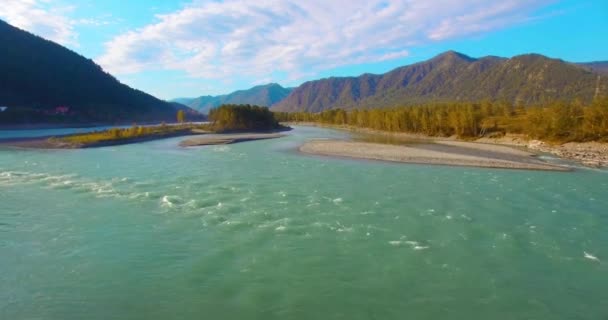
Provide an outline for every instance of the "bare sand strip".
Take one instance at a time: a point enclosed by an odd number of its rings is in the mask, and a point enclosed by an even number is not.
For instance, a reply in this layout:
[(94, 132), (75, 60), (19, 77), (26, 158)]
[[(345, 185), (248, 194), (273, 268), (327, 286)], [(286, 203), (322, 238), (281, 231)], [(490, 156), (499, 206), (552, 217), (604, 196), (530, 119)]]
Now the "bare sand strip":
[(533, 157), (532, 153), (503, 146), (463, 142), (450, 142), (404, 145), (397, 145), (338, 140), (311, 140), (300, 147), (301, 152), (309, 154), (355, 158), (408, 163), (449, 165), (494, 168), (563, 171), (570, 171), (570, 168), (549, 164)]
[[(608, 167), (608, 142), (570, 142), (562, 144), (554, 144), (531, 139), (523, 134), (506, 134), (505, 136), (496, 138), (484, 137), (480, 138), (474, 141), (487, 145), (503, 145), (509, 147), (525, 148), (534, 152), (550, 153), (561, 158), (577, 161), (585, 166), (597, 168), (602, 167)], [(399, 139), (431, 140), (436, 143), (452, 142), (457, 143), (462, 142), (455, 137), (441, 138), (428, 136), (421, 134), (388, 132), (349, 126), (330, 125), (324, 124), (300, 122), (292, 122), (291, 125), (298, 125), (324, 127), (357, 133), (391, 137)]]
[(180, 142), (180, 146), (185, 147), (228, 144), (250, 141), (259, 140), (279, 138), (285, 136), (284, 134), (274, 133), (246, 133), (242, 134), (208, 134), (194, 137), (184, 140)]

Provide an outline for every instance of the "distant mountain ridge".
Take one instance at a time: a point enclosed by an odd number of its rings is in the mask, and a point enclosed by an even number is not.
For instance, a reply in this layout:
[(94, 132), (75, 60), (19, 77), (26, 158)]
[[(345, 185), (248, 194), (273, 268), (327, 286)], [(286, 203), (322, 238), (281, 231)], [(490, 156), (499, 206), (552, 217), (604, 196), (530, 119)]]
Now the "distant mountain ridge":
[(506, 58), (491, 56), (480, 58), (473, 58), (458, 52), (448, 51), (426, 61), (398, 68), (384, 74), (366, 74), (356, 77), (334, 77), (307, 82), (294, 89), (288, 97), (273, 106), (274, 111), (298, 111), (319, 112), (327, 109), (338, 108), (350, 109), (401, 106), (427, 102), (501, 100), (523, 105), (530, 105), (548, 101), (579, 98), (583, 101), (590, 101), (598, 94), (604, 95), (608, 94), (608, 80), (602, 77), (594, 71), (601, 62), (596, 62), (595, 67), (586, 65), (577, 65), (535, 54), (529, 54)]
[(201, 112), (207, 114), (210, 109), (217, 107), (223, 104), (249, 104), (269, 107), (279, 102), (288, 96), (292, 89), (293, 88), (285, 88), (275, 83), (271, 83), (269, 84), (256, 86), (249, 89), (236, 91), (229, 94), (216, 96), (203, 96), (191, 99), (183, 98), (174, 99), (173, 101), (181, 103)]
[(0, 123), (31, 123), (51, 121), (77, 122), (174, 121), (177, 110), (185, 107), (160, 100), (146, 93), (129, 87), (121, 83), (95, 63), (64, 47), (20, 29), (0, 20), (0, 43), (4, 44), (0, 52), (0, 106), (9, 107), (0, 116)]
[(599, 73), (607, 74), (608, 76), (608, 61), (596, 61), (592, 62), (582, 63), (577, 63), (577, 65), (587, 68), (591, 71)]

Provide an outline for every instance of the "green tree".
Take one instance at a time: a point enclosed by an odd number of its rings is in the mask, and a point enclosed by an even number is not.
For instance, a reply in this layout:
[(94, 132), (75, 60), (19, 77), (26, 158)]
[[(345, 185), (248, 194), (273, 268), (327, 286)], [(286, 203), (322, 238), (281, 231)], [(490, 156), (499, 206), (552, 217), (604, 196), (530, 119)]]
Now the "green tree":
[(281, 118), (287, 120), (288, 115), (276, 115), (269, 111), (267, 107), (263, 107), (248, 105), (223, 105), (209, 111), (209, 120), (211, 120), (216, 130), (220, 131), (235, 130), (269, 130), (279, 128), (277, 118)]
[(183, 110), (179, 110), (177, 113), (177, 122), (180, 123), (184, 123), (185, 121), (185, 112)]
[(327, 110), (319, 113), (276, 113), (282, 121), (307, 121), (341, 125), (346, 124), (353, 126), (386, 131), (420, 133), (432, 136), (448, 136), (455, 135), (465, 138), (469, 138), (496, 133), (526, 134), (530, 137), (558, 142), (575, 141), (608, 140), (608, 98), (599, 97), (590, 105), (583, 104), (579, 99), (569, 102), (554, 102), (534, 107), (522, 108), (514, 108), (510, 103), (483, 101), (479, 103), (451, 102), (399, 107), (388, 109), (357, 109), (349, 111), (338, 109)]

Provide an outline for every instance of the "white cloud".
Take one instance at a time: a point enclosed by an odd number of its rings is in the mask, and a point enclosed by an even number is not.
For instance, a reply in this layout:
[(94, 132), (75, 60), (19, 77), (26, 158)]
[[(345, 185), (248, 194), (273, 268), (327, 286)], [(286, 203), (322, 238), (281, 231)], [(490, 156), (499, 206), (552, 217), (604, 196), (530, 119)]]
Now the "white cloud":
[(2, 0), (0, 14), (0, 18), (15, 26), (64, 45), (77, 45), (77, 35), (73, 27), (74, 23), (67, 18), (66, 13), (73, 9), (69, 7), (51, 8), (49, 0)]
[(406, 57), (414, 44), (447, 40), (487, 32), (525, 21), (535, 10), (548, 1), (505, 0), (501, 1), (469, 0), (401, 0), (303, 0), (227, 0), (222, 2), (197, 1), (174, 13), (157, 16), (158, 21), (145, 27), (122, 34), (105, 44), (105, 53), (96, 60), (108, 71), (119, 74), (127, 74), (147, 70), (184, 70), (194, 77), (223, 80), (236, 77), (268, 78), (274, 72), (284, 73), (290, 79), (344, 65), (376, 62)]
[(92, 26), (96, 27), (109, 25), (113, 23), (112, 21), (100, 19), (82, 18), (80, 19), (74, 20), (72, 23), (76, 25), (91, 26)]
[(528, 12), (521, 10), (522, 2), (517, 0), (502, 1), (482, 7), (475, 11), (443, 19), (439, 25), (428, 33), (429, 38), (435, 40), (442, 40), (470, 34), (480, 33), (497, 29), (520, 22), (522, 22), (528, 19)]

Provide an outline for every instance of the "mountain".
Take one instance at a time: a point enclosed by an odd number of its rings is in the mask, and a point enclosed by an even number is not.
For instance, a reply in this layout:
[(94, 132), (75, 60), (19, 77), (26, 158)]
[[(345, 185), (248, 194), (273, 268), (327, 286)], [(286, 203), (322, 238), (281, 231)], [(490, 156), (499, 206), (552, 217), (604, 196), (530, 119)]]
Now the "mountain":
[(192, 102), (195, 98), (176, 98), (169, 101), (171, 102), (178, 103), (183, 105), (187, 105)]
[(0, 106), (5, 106), (9, 108), (0, 114), (0, 123), (70, 122), (111, 122), (175, 120), (177, 110), (175, 106), (121, 83), (95, 63), (64, 47), (15, 27), (0, 20), (0, 41), (3, 45), (0, 55)]
[(223, 104), (247, 104), (263, 106), (270, 106), (279, 102), (289, 95), (292, 89), (293, 88), (285, 88), (275, 83), (271, 83), (269, 84), (256, 86), (249, 89), (236, 91), (226, 95), (214, 96), (203, 96), (189, 100), (186, 98), (174, 99), (174, 101), (183, 103), (194, 109), (198, 110), (203, 113), (207, 114), (209, 110)]
[(432, 102), (497, 100), (508, 101), (521, 105), (530, 105), (553, 100), (578, 98), (584, 101), (591, 101), (597, 94), (608, 95), (608, 81), (586, 67), (581, 66), (535, 54), (520, 55), (509, 59), (491, 56), (476, 59), (455, 51), (448, 51), (429, 60), (395, 69), (385, 74), (366, 74), (356, 77), (334, 77), (307, 82), (294, 89), (288, 97), (272, 107), (276, 111), (301, 111), (316, 112), (333, 108), (369, 108), (398, 106)]
[(599, 73), (608, 74), (608, 61), (594, 61), (596, 62), (581, 63), (577, 63), (577, 65), (584, 67), (591, 71)]

